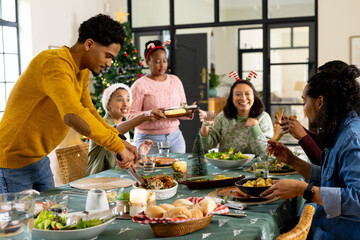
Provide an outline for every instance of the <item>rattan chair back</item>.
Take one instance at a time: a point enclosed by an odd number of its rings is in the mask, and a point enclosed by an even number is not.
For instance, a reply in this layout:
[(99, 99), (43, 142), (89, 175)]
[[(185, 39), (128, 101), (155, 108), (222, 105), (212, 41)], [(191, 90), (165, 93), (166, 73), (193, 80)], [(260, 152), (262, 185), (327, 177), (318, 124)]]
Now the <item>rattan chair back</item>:
[(88, 159), (87, 158), (89, 147), (89, 142), (57, 149), (55, 150), (57, 157), (60, 169), (61, 177), (63, 183), (65, 184), (84, 177), (86, 172)]
[(315, 210), (313, 206), (307, 204), (304, 208), (299, 220), (298, 224), (291, 230), (281, 235), (276, 239), (278, 240), (306, 240), (311, 226), (314, 213)]

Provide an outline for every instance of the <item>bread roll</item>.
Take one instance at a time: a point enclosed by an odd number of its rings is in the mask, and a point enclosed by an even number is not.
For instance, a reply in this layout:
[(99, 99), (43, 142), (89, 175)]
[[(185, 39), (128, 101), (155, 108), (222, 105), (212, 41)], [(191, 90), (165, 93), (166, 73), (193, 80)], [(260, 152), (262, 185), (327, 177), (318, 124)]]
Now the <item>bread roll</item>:
[(174, 201), (172, 205), (174, 205), (176, 207), (184, 207), (188, 209), (191, 209), (192, 208), (194, 204), (190, 201), (186, 199), (179, 199), (175, 201)]
[(166, 211), (163, 216), (165, 218), (191, 218), (192, 216), (191, 212), (186, 208), (182, 207), (174, 207), (176, 208), (172, 208)]
[(189, 210), (192, 216), (192, 218), (202, 218), (203, 216), (203, 214), (201, 210), (200, 209), (196, 209), (194, 208)]
[(172, 208), (176, 208), (175, 207), (174, 205), (165, 203), (166, 204), (160, 204), (159, 206), (165, 210), (166, 211)]
[(200, 209), (202, 211), (203, 215), (205, 215), (211, 212), (215, 209), (217, 205), (213, 199), (209, 198), (205, 198), (200, 202), (198, 204), (194, 205), (194, 209)]
[(162, 218), (164, 214), (166, 211), (161, 207), (154, 205), (150, 206), (148, 206), (145, 211), (146, 216), (150, 218)]

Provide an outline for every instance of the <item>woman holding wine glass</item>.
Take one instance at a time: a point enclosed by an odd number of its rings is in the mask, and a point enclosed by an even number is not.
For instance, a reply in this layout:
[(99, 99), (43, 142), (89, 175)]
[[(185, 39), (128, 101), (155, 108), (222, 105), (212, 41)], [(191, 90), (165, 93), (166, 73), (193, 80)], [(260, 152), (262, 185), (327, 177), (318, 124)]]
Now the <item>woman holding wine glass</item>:
[(219, 152), (227, 152), (231, 146), (235, 152), (241, 151), (243, 153), (262, 154), (261, 151), (265, 152), (267, 140), (271, 138), (273, 134), (273, 125), (269, 114), (264, 111), (264, 106), (255, 89), (251, 82), (247, 80), (241, 80), (239, 79), (232, 85), (226, 105), (223, 110), (216, 117), (214, 121), (209, 118), (205, 111), (199, 110), (200, 121), (203, 123), (201, 127), (200, 131), (205, 149), (210, 149), (216, 147), (219, 143)]

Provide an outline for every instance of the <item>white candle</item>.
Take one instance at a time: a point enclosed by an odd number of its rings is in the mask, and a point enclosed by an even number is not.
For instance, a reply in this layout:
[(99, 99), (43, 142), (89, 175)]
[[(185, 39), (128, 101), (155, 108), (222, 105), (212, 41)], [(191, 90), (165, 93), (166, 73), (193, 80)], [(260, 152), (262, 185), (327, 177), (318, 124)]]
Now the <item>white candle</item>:
[(130, 202), (131, 204), (142, 205), (146, 206), (147, 204), (147, 190), (145, 189), (132, 189), (130, 192)]
[(147, 194), (148, 194), (147, 190), (143, 189), (132, 189), (130, 192), (130, 209), (129, 214), (130, 216), (134, 216), (141, 212), (146, 210), (147, 206)]
[(174, 164), (174, 169), (183, 173), (186, 173), (187, 171), (187, 162), (185, 161), (175, 161)]

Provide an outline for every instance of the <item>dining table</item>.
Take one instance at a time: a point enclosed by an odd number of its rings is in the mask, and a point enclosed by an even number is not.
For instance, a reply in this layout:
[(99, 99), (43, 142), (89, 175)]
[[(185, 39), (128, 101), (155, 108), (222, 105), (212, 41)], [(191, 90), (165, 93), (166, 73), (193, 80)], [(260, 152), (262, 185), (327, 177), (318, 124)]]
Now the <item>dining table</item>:
[[(280, 199), (255, 203), (247, 202), (247, 206), (244, 210), (229, 209), (231, 213), (241, 213), (247, 215), (244, 217), (232, 217), (221, 215), (214, 215), (209, 225), (205, 228), (180, 237), (182, 239), (205, 239), (209, 240), (230, 239), (248, 239), (246, 240), (258, 239), (267, 240), (276, 239), (283, 232), (291, 229), (297, 221), (298, 213), (303, 205), (305, 200), (301, 197), (284, 200)], [(123, 239), (159, 239), (153, 232), (149, 224), (141, 224), (133, 222), (132, 219), (116, 219), (108, 228), (97, 237), (98, 240)], [(41, 193), (40, 197), (45, 198), (48, 196), (70, 191), (77, 191), (73, 194), (70, 193), (68, 212), (84, 211), (85, 207), (87, 190), (79, 189), (71, 187), (71, 183), (69, 183)], [(164, 203), (171, 203), (178, 199), (190, 197), (205, 197), (212, 193), (216, 192), (217, 188), (197, 189), (190, 189), (187, 185), (179, 184), (177, 192), (175, 196), (169, 199), (163, 200), (157, 200), (157, 205)], [(219, 169), (208, 162), (206, 163), (208, 175), (232, 174), (245, 175), (246, 179), (255, 175), (247, 170), (251, 163), (236, 169)], [(134, 180), (125, 169), (111, 169), (86, 177), (91, 178), (116, 177)], [(146, 173), (141, 165), (137, 163), (137, 170), (139, 174), (153, 175), (164, 174), (172, 175), (173, 171), (170, 166), (164, 167), (155, 167), (154, 171), (150, 173)], [(191, 174), (192, 161), (191, 154), (169, 153), (170, 157), (187, 162), (188, 173)], [(292, 179), (304, 181), (303, 177), (296, 173), (287, 175), (273, 176), (281, 179)], [(118, 191), (126, 191), (130, 192), (133, 186), (130, 186)], [(40, 239), (33, 236), (34, 240)]]

